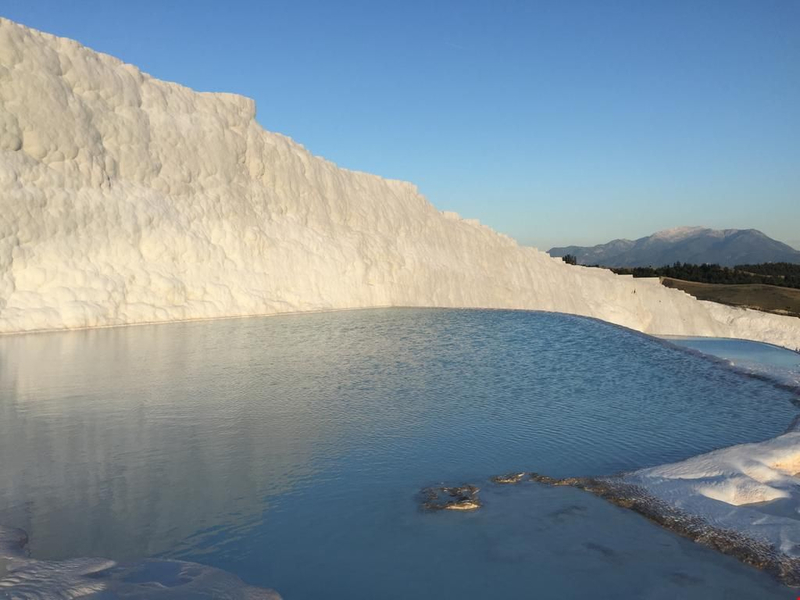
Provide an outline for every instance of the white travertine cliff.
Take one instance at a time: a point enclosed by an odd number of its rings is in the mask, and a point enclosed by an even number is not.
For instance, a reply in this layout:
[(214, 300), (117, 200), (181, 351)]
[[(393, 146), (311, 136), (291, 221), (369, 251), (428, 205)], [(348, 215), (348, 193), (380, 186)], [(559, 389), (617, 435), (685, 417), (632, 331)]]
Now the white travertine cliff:
[(471, 221), (437, 211), (411, 184), (341, 169), (281, 135), (265, 131), (256, 123), (254, 102), (236, 95), (201, 93), (147, 76), (135, 67), (72, 42), (0, 18), (0, 333), (329, 309), (387, 306), (471, 307), (538, 309), (591, 316), (649, 333), (738, 337), (800, 348), (800, 319), (765, 314), (698, 301), (655, 282), (619, 277), (603, 270), (569, 266)]

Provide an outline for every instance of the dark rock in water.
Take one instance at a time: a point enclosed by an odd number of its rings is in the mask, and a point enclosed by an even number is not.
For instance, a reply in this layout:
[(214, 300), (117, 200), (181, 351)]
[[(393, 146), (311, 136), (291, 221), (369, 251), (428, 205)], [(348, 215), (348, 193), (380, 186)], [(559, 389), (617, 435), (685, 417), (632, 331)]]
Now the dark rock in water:
[(580, 478), (569, 478), (559, 479), (536, 473), (530, 473), (530, 480), (535, 482), (553, 486), (567, 486), (580, 487), (579, 483), (587, 480)]
[(432, 487), (422, 490), (422, 504), (425, 509), (432, 510), (462, 510), (466, 511), (480, 508), (481, 504), (477, 496), (479, 488), (472, 485), (465, 485), (454, 487)]
[(510, 473), (503, 475), (495, 476), (491, 478), (491, 482), (498, 484), (515, 484), (521, 482), (527, 473), (521, 472), (519, 473)]

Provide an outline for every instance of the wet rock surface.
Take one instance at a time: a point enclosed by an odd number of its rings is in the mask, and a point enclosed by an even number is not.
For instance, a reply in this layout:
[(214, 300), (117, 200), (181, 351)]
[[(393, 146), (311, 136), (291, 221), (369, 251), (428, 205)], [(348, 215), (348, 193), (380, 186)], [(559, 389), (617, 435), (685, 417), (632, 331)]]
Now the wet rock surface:
[(499, 484), (516, 484), (520, 482), (524, 479), (527, 474), (524, 472), (517, 473), (510, 473), (502, 475), (495, 476), (490, 479), (492, 483)]
[(468, 511), (477, 509), (482, 506), (478, 497), (479, 487), (472, 485), (464, 485), (451, 487), (445, 486), (424, 488), (421, 493), (422, 501), (422, 506), (427, 510), (455, 510)]

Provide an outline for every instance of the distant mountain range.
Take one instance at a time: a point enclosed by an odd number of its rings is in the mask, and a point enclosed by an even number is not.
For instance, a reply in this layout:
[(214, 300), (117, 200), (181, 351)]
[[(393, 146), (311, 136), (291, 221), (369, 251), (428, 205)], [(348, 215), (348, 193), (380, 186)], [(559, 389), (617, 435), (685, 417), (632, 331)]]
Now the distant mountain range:
[(773, 239), (754, 229), (734, 229), (716, 230), (700, 227), (681, 227), (662, 231), (636, 240), (619, 239), (603, 244), (590, 247), (572, 246), (551, 248), (548, 252), (551, 256), (560, 257), (570, 254), (576, 256), (578, 264), (613, 267), (662, 266), (680, 262), (698, 264), (706, 263), (727, 266), (768, 262), (781, 262), (800, 263), (800, 252), (788, 245)]

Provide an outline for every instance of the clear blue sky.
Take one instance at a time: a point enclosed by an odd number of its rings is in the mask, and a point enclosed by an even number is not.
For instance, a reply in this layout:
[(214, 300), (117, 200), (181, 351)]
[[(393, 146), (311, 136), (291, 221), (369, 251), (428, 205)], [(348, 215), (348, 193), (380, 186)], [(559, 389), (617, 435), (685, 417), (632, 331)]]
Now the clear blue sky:
[(286, 134), (342, 166), (415, 182), (438, 208), (456, 211), (543, 249), (555, 244), (598, 243), (617, 237), (638, 237), (673, 226), (755, 227), (776, 238), (800, 245), (800, 0), (530, 1), (332, 1), (124, 1), (2, 0), (0, 14), (33, 27), (71, 38), (135, 64), (158, 78), (174, 80), (199, 90), (236, 92), (255, 98), (261, 125)]

